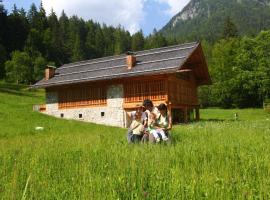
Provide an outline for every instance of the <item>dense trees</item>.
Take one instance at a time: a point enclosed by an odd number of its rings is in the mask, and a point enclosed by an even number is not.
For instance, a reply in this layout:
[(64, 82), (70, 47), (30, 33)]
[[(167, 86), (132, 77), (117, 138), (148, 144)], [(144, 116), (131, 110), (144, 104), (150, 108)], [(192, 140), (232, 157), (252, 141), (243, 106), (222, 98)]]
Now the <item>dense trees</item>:
[(211, 57), (209, 61), (209, 66), (210, 72), (213, 82), (212, 86), (203, 87), (200, 92), (202, 104), (206, 106), (220, 106), (225, 108), (238, 107), (252, 107), (261, 106), (264, 100), (270, 97), (270, 31), (263, 31), (255, 37), (229, 38), (218, 41), (212, 48)]
[[(155, 31), (152, 35), (144, 38), (142, 30), (132, 35), (121, 26), (117, 27), (102, 25), (91, 20), (86, 21), (76, 16), (68, 17), (63, 10), (59, 19), (53, 10), (47, 15), (41, 3), (38, 9), (35, 4), (32, 4), (27, 14), (23, 9), (19, 9), (15, 6), (9, 15), (0, 2), (0, 79), (5, 78), (11, 81), (15, 81), (19, 83), (29, 83), (41, 79), (42, 71), (47, 63), (54, 63), (57, 67), (66, 63), (106, 56), (114, 55), (124, 53), (131, 50), (136, 51), (151, 48), (165, 46), (167, 43), (165, 37)], [(13, 73), (12, 71), (21, 70), (23, 69), (28, 71), (24, 73)], [(23, 62), (20, 68), (18, 62)], [(30, 65), (26, 69), (26, 62)], [(42, 63), (45, 66), (37, 66)], [(24, 55), (26, 60), (21, 59)]]

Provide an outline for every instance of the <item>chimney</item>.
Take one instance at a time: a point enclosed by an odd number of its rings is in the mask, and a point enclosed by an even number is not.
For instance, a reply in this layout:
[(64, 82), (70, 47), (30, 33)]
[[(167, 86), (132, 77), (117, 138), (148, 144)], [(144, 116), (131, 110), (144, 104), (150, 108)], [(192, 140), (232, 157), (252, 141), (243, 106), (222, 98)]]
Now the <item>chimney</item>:
[(126, 58), (126, 60), (127, 66), (129, 70), (133, 68), (136, 64), (136, 58), (134, 54), (132, 52), (128, 52)]
[(48, 80), (54, 76), (55, 72), (55, 67), (53, 66), (47, 66), (47, 68), (45, 70), (45, 80)]

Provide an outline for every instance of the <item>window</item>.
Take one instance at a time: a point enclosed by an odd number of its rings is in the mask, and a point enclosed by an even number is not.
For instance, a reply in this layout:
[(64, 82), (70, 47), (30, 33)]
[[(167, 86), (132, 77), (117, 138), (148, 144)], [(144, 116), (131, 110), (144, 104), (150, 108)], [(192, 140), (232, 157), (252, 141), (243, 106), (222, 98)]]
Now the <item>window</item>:
[(61, 112), (60, 117), (63, 118), (64, 116), (63, 112), (62, 114)]
[(79, 118), (81, 119), (82, 118), (82, 114), (79, 114)]
[(104, 117), (105, 116), (105, 112), (101, 112), (101, 117)]

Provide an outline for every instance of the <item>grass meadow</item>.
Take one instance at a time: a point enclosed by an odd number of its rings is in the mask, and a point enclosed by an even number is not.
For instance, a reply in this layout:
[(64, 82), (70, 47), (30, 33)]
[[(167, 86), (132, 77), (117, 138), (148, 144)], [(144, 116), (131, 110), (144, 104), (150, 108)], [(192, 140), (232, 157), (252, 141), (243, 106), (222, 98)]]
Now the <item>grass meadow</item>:
[[(125, 138), (126, 130), (120, 128), (110, 127), (68, 120), (57, 119), (32, 111), (32, 105), (44, 102), (44, 91), (28, 91), (24, 86), (17, 86), (0, 83), (0, 199), (216, 199), (270, 199), (270, 115), (260, 109), (229, 110), (213, 109), (207, 109), (201, 110), (202, 121), (185, 125), (175, 125), (172, 132), (173, 142), (169, 145), (128, 145)], [(41, 126), (46, 128), (42, 131), (36, 131), (35, 126)], [(239, 114), (239, 120), (234, 120), (234, 112)]]

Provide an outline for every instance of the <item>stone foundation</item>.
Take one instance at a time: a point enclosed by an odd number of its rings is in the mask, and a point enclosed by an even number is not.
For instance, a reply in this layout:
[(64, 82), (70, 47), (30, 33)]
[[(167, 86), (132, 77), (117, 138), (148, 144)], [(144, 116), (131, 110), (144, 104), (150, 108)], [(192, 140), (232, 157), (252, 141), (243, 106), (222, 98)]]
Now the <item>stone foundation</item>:
[(59, 110), (58, 107), (58, 96), (57, 92), (46, 92), (46, 112), (43, 113), (57, 117), (68, 119), (72, 119), (100, 124), (115, 126), (120, 127), (126, 127), (126, 113), (122, 106), (123, 104), (123, 85), (113, 85), (108, 87), (107, 92), (107, 106), (100, 107), (96, 107), (67, 109), (63, 109)]

